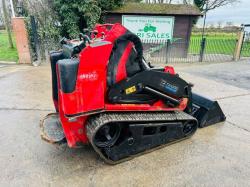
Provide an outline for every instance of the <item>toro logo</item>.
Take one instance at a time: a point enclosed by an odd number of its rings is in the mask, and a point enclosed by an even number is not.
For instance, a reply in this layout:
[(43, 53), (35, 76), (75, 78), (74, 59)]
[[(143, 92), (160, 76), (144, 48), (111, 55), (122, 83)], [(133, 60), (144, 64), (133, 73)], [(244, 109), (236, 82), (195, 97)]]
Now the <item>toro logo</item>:
[(176, 94), (178, 90), (178, 87), (167, 82), (168, 81), (162, 80), (161, 79), (160, 87), (161, 85), (164, 89), (165, 87), (165, 90), (173, 94)]
[(85, 73), (80, 75), (79, 77), (81, 80), (94, 81), (98, 79), (98, 75), (96, 71), (92, 71), (94, 72)]

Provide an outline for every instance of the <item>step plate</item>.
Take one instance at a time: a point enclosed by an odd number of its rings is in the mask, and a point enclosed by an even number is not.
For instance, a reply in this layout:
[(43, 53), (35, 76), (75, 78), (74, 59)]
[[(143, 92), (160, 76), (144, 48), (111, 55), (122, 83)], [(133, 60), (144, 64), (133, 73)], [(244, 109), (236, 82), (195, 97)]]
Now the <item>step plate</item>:
[(40, 130), (41, 138), (46, 141), (52, 144), (61, 144), (66, 142), (65, 134), (64, 133), (61, 123), (59, 119), (59, 117), (57, 113), (51, 113), (53, 114), (49, 114), (42, 120), (41, 121), (40, 126)]

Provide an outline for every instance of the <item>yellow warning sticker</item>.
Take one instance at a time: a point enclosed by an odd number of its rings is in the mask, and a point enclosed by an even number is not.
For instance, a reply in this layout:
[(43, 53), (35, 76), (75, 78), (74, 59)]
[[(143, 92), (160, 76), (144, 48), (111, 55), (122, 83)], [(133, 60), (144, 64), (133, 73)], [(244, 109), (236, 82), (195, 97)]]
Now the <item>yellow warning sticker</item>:
[(136, 86), (132, 86), (132, 87), (126, 89), (125, 91), (126, 95), (136, 92)]

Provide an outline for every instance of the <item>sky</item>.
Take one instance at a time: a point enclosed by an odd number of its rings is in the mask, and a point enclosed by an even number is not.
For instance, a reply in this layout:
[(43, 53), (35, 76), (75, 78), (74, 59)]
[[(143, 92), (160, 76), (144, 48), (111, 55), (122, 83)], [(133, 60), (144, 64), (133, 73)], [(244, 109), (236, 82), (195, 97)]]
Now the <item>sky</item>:
[[(212, 23), (216, 25), (217, 23), (221, 21), (222, 22), (225, 24), (227, 22), (231, 22), (236, 25), (245, 24), (250, 24), (250, 0), (240, 0), (240, 2), (239, 3), (235, 3), (231, 5), (229, 5), (222, 7), (218, 8), (214, 10), (209, 11), (207, 15), (207, 23), (210, 24)], [(202, 20), (200, 20), (199, 23), (200, 25), (202, 22)]]

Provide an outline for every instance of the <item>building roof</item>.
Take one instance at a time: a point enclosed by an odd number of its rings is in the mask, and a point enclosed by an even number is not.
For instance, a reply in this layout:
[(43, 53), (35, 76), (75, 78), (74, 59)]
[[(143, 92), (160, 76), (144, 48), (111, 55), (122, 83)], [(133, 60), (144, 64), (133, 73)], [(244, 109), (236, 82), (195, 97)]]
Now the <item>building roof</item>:
[(191, 5), (177, 4), (157, 4), (137, 3), (125, 3), (124, 5), (116, 9), (111, 11), (107, 11), (107, 13), (126, 14), (151, 14), (160, 15), (186, 15), (201, 16), (202, 14), (199, 9), (195, 6)]

